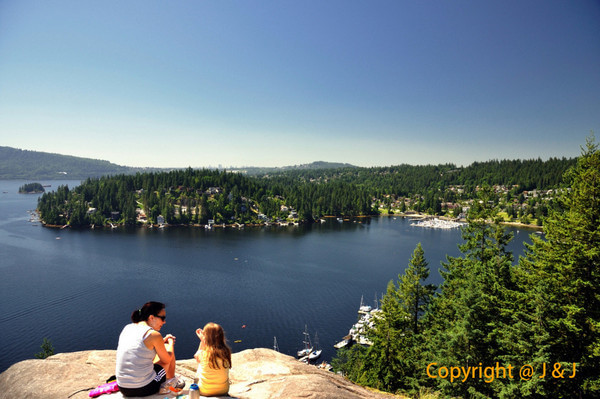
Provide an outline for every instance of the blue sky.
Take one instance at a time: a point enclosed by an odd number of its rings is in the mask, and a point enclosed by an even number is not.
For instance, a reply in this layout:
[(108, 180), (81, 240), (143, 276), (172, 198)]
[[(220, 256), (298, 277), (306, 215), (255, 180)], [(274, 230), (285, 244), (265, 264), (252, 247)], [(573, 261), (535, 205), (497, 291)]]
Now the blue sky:
[(0, 5), (0, 145), (107, 160), (121, 165), (162, 167), (245, 166), (285, 166), (321, 160), (367, 166), (452, 163), (464, 166), (476, 161), (577, 156), (591, 130), (600, 133), (600, 2), (583, 0), (419, 1), (284, 1), (57, 1), (1, 0)]

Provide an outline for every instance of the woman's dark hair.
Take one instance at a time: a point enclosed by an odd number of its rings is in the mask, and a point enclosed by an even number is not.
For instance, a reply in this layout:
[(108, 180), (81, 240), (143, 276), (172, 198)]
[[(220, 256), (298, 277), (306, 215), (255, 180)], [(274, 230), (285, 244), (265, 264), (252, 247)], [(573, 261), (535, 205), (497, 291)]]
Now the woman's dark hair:
[(131, 315), (132, 322), (137, 323), (141, 321), (147, 321), (150, 316), (152, 315), (156, 316), (161, 310), (165, 308), (165, 304), (158, 302), (150, 301), (143, 305), (142, 308), (134, 310)]

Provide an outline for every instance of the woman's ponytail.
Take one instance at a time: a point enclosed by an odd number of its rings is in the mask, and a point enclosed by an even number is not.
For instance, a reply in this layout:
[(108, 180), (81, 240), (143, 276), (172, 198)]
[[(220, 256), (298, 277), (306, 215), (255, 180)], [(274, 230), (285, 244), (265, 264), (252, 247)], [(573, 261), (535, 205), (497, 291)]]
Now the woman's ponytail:
[(131, 315), (131, 319), (133, 323), (137, 323), (143, 321), (147, 321), (150, 316), (152, 315), (156, 316), (161, 310), (165, 308), (165, 304), (158, 302), (150, 301), (145, 304), (139, 309), (134, 310)]

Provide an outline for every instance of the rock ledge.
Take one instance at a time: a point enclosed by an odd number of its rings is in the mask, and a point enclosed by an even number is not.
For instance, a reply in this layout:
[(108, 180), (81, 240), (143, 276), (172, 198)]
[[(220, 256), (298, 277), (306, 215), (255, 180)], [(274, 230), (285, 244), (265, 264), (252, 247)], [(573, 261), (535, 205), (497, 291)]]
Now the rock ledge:
[[(291, 357), (272, 350), (259, 348), (246, 350), (232, 355), (233, 368), (230, 373), (231, 384), (230, 393), (231, 397), (241, 399), (296, 398), (335, 399), (341, 398), (356, 399), (367, 399), (390, 398), (394, 395), (374, 392), (356, 385), (340, 376), (302, 363)], [(0, 387), (2, 397), (80, 399), (87, 398), (90, 389), (104, 383), (107, 378), (114, 374), (116, 350), (93, 350), (58, 354), (43, 360), (35, 359), (22, 361), (13, 365), (0, 375)], [(189, 384), (195, 374), (196, 362), (192, 359), (177, 361), (177, 373), (183, 376)]]

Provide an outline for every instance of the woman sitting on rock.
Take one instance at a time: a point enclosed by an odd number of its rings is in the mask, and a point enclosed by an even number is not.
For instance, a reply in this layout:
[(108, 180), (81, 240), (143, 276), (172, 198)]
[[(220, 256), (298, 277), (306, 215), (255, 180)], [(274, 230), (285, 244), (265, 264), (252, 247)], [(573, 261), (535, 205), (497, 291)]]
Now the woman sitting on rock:
[(226, 342), (224, 331), (220, 325), (213, 323), (207, 323), (203, 329), (197, 329), (196, 333), (201, 340), (198, 350), (194, 356), (198, 363), (198, 368), (197, 373), (200, 395), (205, 396), (217, 396), (228, 394), (230, 384), (229, 379), (229, 370), (232, 364), (231, 359), (231, 350)]
[(178, 388), (183, 388), (186, 383), (175, 376), (175, 369), (176, 361), (174, 351), (175, 336), (168, 334), (163, 338), (159, 331), (166, 322), (166, 316), (165, 305), (159, 302), (147, 302), (142, 308), (134, 311), (131, 316), (132, 323), (125, 326), (120, 335), (118, 344), (116, 362), (116, 373), (117, 383), (123, 396), (147, 396), (155, 394), (160, 391), (167, 392), (169, 387)]

